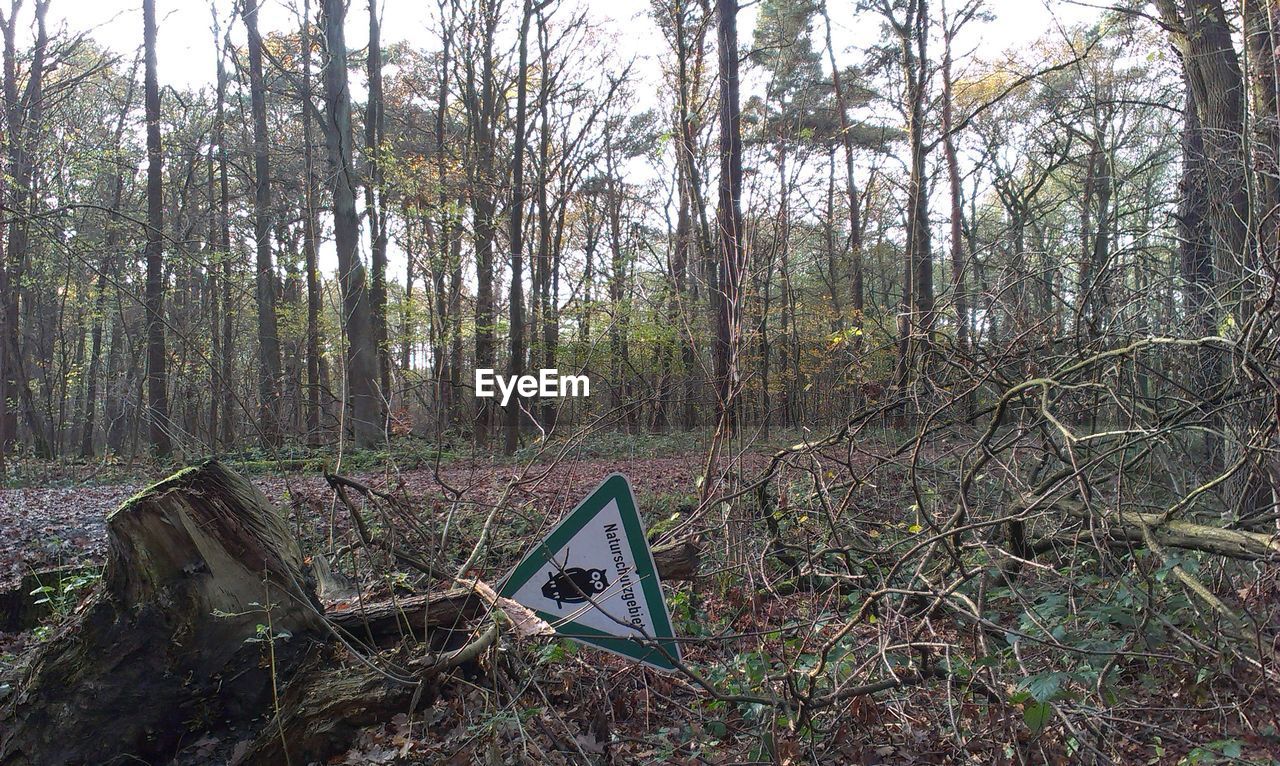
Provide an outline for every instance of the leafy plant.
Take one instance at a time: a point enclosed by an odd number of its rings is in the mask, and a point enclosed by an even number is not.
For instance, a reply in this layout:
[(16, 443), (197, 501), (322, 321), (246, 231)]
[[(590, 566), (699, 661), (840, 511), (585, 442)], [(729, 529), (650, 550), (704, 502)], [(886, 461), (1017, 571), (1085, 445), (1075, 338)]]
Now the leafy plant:
[(36, 580), (41, 584), (28, 594), (37, 598), (33, 603), (37, 605), (47, 605), (54, 621), (60, 621), (69, 615), (78, 603), (83, 592), (101, 579), (101, 571), (92, 569), (68, 571), (58, 570), (56, 574), (57, 579), (47, 583)]

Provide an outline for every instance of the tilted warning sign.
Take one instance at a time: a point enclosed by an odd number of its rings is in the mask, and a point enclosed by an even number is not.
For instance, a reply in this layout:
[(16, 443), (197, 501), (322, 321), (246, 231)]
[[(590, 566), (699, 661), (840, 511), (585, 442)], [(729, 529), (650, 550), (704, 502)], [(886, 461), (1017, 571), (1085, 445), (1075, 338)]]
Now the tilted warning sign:
[(499, 589), (499, 594), (530, 608), (562, 636), (618, 654), (659, 670), (670, 671), (680, 658), (655, 566), (628, 480), (620, 473), (611, 474), (548, 533), (513, 570)]

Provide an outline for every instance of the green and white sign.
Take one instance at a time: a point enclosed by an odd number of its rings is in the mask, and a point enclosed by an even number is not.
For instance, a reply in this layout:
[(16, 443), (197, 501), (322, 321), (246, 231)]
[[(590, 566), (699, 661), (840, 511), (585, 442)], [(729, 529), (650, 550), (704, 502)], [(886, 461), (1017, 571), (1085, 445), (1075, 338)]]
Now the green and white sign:
[(611, 474), (550, 531), (511, 572), (499, 589), (499, 595), (511, 599), (532, 610), (562, 636), (624, 656), (661, 671), (675, 670), (672, 660), (680, 661), (680, 653), (660, 586), (659, 579), (629, 483), (621, 473)]

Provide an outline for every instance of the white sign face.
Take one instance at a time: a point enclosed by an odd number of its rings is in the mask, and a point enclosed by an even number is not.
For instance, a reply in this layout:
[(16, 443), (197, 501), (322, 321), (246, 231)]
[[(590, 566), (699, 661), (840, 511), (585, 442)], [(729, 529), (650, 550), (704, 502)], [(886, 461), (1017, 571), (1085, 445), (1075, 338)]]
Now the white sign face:
[(659, 670), (673, 671), (680, 658), (655, 567), (628, 482), (621, 474), (612, 474), (557, 525), (543, 541), (533, 548), (507, 578), (498, 593), (533, 610), (561, 635), (620, 654)]

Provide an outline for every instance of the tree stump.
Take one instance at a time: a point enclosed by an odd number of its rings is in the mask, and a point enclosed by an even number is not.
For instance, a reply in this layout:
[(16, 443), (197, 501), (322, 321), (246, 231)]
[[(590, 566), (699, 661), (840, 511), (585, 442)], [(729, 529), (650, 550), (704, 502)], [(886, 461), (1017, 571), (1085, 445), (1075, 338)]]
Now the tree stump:
[(126, 502), (108, 518), (109, 553), (101, 587), (33, 657), (0, 713), (0, 765), (13, 766), (168, 760), (187, 733), (246, 723), (272, 714), (273, 682), (287, 678), (306, 652), (308, 632), (318, 634), (324, 616), (304, 576), (301, 553), (283, 518), (251, 483), (213, 460), (169, 477)]

